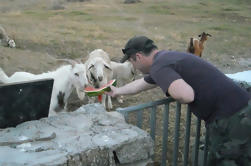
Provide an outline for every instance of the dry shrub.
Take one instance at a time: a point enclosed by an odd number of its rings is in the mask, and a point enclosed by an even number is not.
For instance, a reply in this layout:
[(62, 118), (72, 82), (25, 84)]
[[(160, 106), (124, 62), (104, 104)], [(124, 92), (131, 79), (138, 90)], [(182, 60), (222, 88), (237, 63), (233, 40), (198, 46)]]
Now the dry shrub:
[(64, 2), (64, 0), (52, 0), (51, 5), (49, 8), (49, 9), (54, 10), (61, 10), (65, 9)]
[(82, 2), (89, 1), (91, 0), (67, 0), (67, 2)]
[(138, 3), (142, 1), (138, 0), (125, 0), (124, 2), (125, 4)]

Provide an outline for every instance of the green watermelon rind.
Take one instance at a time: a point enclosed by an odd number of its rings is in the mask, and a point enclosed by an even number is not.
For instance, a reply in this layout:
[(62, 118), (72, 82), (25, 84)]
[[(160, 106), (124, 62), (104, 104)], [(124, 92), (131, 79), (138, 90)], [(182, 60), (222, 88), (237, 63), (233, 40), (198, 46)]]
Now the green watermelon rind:
[[(107, 92), (111, 91), (111, 89), (108, 85), (108, 87), (101, 89), (98, 91), (89, 91), (85, 90), (86, 95), (91, 97), (101, 95), (105, 92), (107, 91)], [(115, 79), (111, 81), (113, 81), (114, 82), (110, 85), (115, 86), (117, 85), (117, 82)]]

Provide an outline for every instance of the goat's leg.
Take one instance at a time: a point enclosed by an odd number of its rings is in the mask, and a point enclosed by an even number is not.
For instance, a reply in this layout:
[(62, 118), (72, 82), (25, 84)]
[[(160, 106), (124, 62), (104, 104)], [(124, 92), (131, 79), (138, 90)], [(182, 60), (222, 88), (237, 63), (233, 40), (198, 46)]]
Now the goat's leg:
[(62, 111), (63, 112), (68, 112), (68, 102), (66, 100), (64, 108)]
[(111, 96), (108, 96), (108, 108), (110, 111), (113, 107), (111, 99)]
[(58, 114), (53, 110), (50, 110), (49, 112), (49, 116), (48, 114), (49, 118), (50, 116), (54, 116)]
[(116, 97), (116, 98), (118, 102), (118, 103), (123, 104), (124, 103), (123, 98), (125, 97), (121, 96), (120, 96)]
[(78, 89), (76, 89), (77, 94), (80, 100), (84, 100), (85, 96), (85, 92), (82, 91)]
[(106, 96), (108, 95), (103, 94), (102, 97), (102, 103), (104, 107), (105, 109), (106, 107)]
[[(116, 99), (118, 103), (122, 104), (123, 102), (123, 96), (117, 96)], [(122, 81), (117, 81), (117, 83), (118, 87), (122, 87), (124, 84), (123, 85)], [(133, 80), (135, 78), (134, 76)], [(132, 80), (131, 79), (131, 81), (132, 81)]]
[(95, 103), (95, 97), (88, 97), (88, 104), (91, 104)]

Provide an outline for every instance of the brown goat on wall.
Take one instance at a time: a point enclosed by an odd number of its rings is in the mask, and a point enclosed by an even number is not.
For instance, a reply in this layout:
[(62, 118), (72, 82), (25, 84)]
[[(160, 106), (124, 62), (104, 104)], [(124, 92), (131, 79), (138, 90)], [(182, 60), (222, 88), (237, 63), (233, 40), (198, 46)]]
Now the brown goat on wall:
[(200, 39), (194, 38), (190, 38), (190, 42), (187, 49), (187, 52), (194, 54), (197, 56), (201, 57), (202, 56), (202, 52), (204, 48), (204, 44), (203, 46), (204, 42), (208, 39), (208, 35), (209, 37), (213, 36), (207, 33), (204, 32), (199, 35), (197, 36), (201, 38)]

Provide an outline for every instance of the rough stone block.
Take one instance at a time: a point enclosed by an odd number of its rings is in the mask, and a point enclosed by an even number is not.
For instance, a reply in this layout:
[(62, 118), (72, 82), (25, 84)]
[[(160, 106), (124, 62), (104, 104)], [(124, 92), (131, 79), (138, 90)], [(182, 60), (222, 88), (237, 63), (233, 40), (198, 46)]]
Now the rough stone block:
[(7, 128), (0, 131), (0, 165), (27, 165), (32, 166), (45, 165), (62, 166), (66, 165), (75, 166), (114, 166), (118, 165), (129, 166), (143, 166), (150, 162), (153, 154), (153, 142), (148, 133), (132, 125), (126, 123), (122, 115), (117, 112), (106, 112), (104, 108), (99, 104), (92, 104), (80, 107), (78, 110), (68, 113), (60, 113), (59, 115), (39, 120), (26, 122), (21, 124), (14, 128)]

